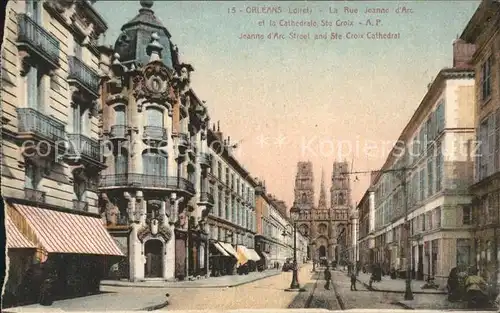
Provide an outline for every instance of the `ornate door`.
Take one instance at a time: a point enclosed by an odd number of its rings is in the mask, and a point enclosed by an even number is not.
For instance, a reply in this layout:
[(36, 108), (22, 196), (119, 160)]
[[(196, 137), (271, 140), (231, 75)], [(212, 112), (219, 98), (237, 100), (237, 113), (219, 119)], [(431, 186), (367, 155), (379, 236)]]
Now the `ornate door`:
[(163, 243), (159, 240), (148, 240), (145, 244), (145, 254), (146, 258), (145, 271), (145, 276), (150, 278), (157, 277), (162, 277), (163, 263), (162, 253), (163, 249)]

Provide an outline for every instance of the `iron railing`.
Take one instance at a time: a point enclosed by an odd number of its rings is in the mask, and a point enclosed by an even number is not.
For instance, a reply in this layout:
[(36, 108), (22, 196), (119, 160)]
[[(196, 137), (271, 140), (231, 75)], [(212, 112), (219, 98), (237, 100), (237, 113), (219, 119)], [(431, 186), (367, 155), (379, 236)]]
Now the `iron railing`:
[(169, 176), (154, 175), (131, 173), (126, 174), (120, 174), (104, 175), (100, 181), (100, 187), (114, 187), (137, 186), (148, 188), (158, 188), (171, 189), (184, 190), (194, 195), (195, 191), (193, 183), (186, 179), (181, 177)]
[(77, 200), (73, 200), (73, 210), (78, 211), (88, 212), (88, 202)]
[(93, 69), (88, 66), (81, 60), (74, 56), (68, 56), (69, 71), (68, 80), (72, 80), (76, 81), (85, 88), (89, 91), (96, 96), (98, 95), (99, 82), (100, 80), (99, 75)]
[(127, 126), (125, 125), (112, 125), (110, 129), (110, 138), (114, 139), (118, 138), (123, 139), (126, 137)]
[(32, 50), (55, 65), (59, 65), (59, 41), (52, 35), (26, 14), (18, 14), (18, 36), (17, 41), (28, 46)]
[(89, 138), (81, 134), (68, 134), (69, 143), (69, 147), (67, 155), (72, 156), (70, 155), (84, 156), (88, 157), (94, 160), (100, 160), (100, 146), (98, 141), (94, 139)]
[(163, 127), (155, 126), (145, 126), (144, 129), (143, 137), (144, 139), (157, 140), (168, 140), (168, 135), (167, 131), (168, 130)]
[(25, 193), (25, 199), (31, 201), (42, 203), (44, 203), (46, 198), (46, 193), (38, 190), (27, 188), (24, 189)]
[(65, 136), (64, 124), (50, 117), (45, 115), (38, 111), (32, 108), (19, 108), (15, 111), (17, 111), (19, 121), (18, 128), (19, 132), (24, 133), (33, 133), (37, 135), (48, 139), (54, 141), (60, 141), (64, 140)]
[(214, 200), (213, 195), (207, 192), (202, 192), (200, 195), (200, 202), (207, 202), (211, 204), (214, 204)]

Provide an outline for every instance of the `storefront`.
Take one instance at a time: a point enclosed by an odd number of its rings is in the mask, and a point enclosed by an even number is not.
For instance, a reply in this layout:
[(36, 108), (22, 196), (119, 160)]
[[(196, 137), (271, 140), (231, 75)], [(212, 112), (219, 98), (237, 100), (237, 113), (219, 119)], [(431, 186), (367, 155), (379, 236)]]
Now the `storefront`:
[(25, 253), (26, 258), (21, 261), (15, 255), (15, 249), (9, 249), (9, 255), (16, 259), (17, 266), (23, 268), (14, 270), (9, 278), (9, 288), (16, 296), (15, 302), (24, 304), (38, 302), (41, 293), (49, 292), (53, 300), (75, 297), (99, 292), (99, 285), (100, 281), (108, 270), (107, 265), (124, 256), (105, 228), (100, 217), (93, 213), (67, 211), (44, 208), (27, 204), (8, 202), (6, 212), (9, 217), (8, 234), (14, 234), (11, 238), (19, 238), (19, 234), (34, 246), (33, 253)]

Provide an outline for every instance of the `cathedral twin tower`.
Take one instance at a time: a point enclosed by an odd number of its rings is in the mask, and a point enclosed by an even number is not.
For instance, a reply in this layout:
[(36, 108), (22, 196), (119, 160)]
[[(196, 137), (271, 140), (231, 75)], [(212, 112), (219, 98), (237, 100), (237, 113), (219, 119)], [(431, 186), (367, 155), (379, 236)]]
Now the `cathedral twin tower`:
[(310, 240), (310, 246), (308, 250), (308, 257), (315, 260), (322, 259), (341, 261), (345, 260), (344, 254), (346, 248), (347, 240), (346, 232), (347, 228), (349, 213), (351, 206), (351, 190), (348, 172), (349, 172), (349, 167), (347, 162), (333, 162), (332, 183), (330, 190), (330, 205), (327, 204), (326, 193), (324, 179), (324, 173), (322, 173), (321, 184), (318, 206), (314, 206), (314, 182), (313, 167), (311, 162), (298, 162), (298, 167), (296, 176), (294, 193), (295, 195), (294, 206), (300, 210), (297, 226), (299, 231)]

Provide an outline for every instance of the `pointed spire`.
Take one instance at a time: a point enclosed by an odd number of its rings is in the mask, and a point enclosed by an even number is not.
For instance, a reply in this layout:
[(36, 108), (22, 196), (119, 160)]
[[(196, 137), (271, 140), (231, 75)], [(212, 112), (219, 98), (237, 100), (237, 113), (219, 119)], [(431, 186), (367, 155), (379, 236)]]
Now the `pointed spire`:
[(326, 195), (324, 177), (324, 170), (322, 169), (321, 181), (320, 194), (318, 206), (318, 209), (325, 209), (327, 208), (326, 203)]

